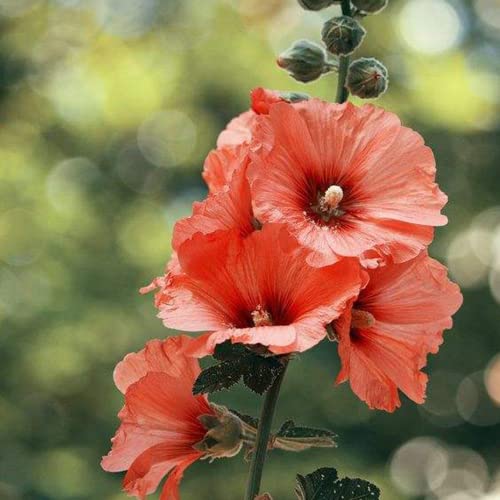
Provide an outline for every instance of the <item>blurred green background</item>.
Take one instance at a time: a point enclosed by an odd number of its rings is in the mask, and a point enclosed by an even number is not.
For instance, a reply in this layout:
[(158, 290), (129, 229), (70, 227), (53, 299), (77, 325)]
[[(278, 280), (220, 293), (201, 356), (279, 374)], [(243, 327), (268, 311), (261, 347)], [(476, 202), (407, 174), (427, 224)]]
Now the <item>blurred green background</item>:
[[(322, 21), (339, 9), (307, 14), (291, 0), (0, 0), (0, 499), (122, 499), (120, 476), (102, 472), (99, 458), (108, 451), (122, 399), (112, 382), (112, 367), (129, 351), (141, 349), (147, 339), (169, 335), (155, 315), (151, 297), (141, 297), (137, 290), (161, 272), (168, 257), (173, 223), (207, 193), (200, 177), (203, 160), (228, 120), (248, 107), (248, 93), (254, 86), (305, 91), (332, 101), (337, 81), (331, 75), (306, 88), (294, 82), (275, 66), (275, 56), (296, 38), (309, 37), (318, 41)], [(303, 424), (331, 427), (340, 434), (338, 450), (292, 455), (274, 451), (267, 464), (264, 485), (278, 499), (292, 499), (295, 472), (308, 473), (318, 466), (333, 465), (342, 473), (366, 477), (381, 486), (384, 500), (491, 500), (500, 498), (500, 172), (500, 2), (496, 0), (393, 0), (385, 13), (365, 20), (369, 32), (360, 54), (380, 57), (391, 71), (391, 87), (379, 104), (400, 114), (405, 123), (419, 130), (437, 154), (440, 186), (451, 196), (446, 211), (451, 223), (438, 231), (431, 253), (449, 266), (453, 278), (462, 285), (466, 301), (438, 356), (431, 357), (428, 370), (431, 375), (428, 402), (420, 407), (404, 399), (403, 408), (393, 415), (369, 410), (352, 395), (348, 386), (332, 387), (338, 364), (335, 345), (324, 343), (294, 362), (283, 390), (278, 419), (293, 417)], [(248, 465), (240, 458), (196, 465), (188, 471), (182, 486), (183, 500), (241, 499)], [(241, 388), (214, 398), (253, 415), (257, 413), (258, 399)]]

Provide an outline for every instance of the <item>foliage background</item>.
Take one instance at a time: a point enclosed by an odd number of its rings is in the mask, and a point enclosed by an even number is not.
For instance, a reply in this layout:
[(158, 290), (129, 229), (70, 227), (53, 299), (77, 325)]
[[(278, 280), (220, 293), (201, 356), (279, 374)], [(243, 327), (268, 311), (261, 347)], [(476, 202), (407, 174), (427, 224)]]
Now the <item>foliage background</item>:
[[(50, 500), (121, 499), (120, 476), (103, 473), (98, 464), (116, 427), (121, 398), (112, 381), (112, 369), (126, 352), (140, 349), (147, 339), (169, 335), (156, 318), (150, 297), (141, 297), (136, 290), (162, 271), (170, 251), (171, 230), (176, 219), (189, 213), (191, 203), (206, 195), (200, 172), (205, 155), (214, 145), (217, 134), (230, 118), (248, 107), (248, 91), (255, 86), (304, 90), (274, 66), (275, 55), (296, 38), (308, 36), (318, 41), (322, 18), (334, 12), (305, 13), (291, 0), (0, 0), (0, 498)], [(441, 187), (449, 194), (449, 226), (439, 230), (431, 253), (447, 264), (465, 292), (465, 303), (439, 355), (429, 360), (429, 399), (421, 408), (406, 400), (396, 415), (370, 411), (344, 387), (332, 387), (339, 366), (335, 346), (325, 342), (293, 364), (283, 390), (278, 418), (295, 417), (301, 423), (332, 428), (340, 434), (340, 448), (297, 455), (272, 452), (265, 475), (265, 486), (278, 499), (293, 498), (294, 475), (325, 465), (336, 466), (342, 473), (365, 476), (381, 486), (384, 499), (500, 499), (500, 349), (499, 326), (500, 278), (499, 118), (500, 96), (500, 5), (497, 0), (392, 0), (388, 11), (366, 20), (369, 33), (360, 54), (379, 56), (391, 70), (391, 89), (379, 104), (400, 114), (405, 123), (420, 130), (437, 155)], [(187, 472), (182, 488), (184, 500), (241, 498), (248, 464), (240, 457), (212, 464), (200, 463)], [(259, 401), (241, 388), (215, 398), (254, 415)], [(333, 99), (336, 78), (330, 75), (305, 90), (326, 99)]]

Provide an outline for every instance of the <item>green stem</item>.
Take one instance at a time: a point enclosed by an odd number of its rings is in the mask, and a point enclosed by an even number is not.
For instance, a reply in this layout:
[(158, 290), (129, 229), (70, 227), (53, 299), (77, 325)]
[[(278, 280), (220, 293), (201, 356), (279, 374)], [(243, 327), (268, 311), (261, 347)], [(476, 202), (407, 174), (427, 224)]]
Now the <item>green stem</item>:
[[(350, 56), (340, 56), (339, 65), (338, 79), (337, 90), (336, 103), (343, 103), (348, 99), (349, 93), (345, 85), (347, 77), (347, 74), (350, 62)], [(352, 17), (351, 5), (350, 0), (342, 0), (342, 15)]]
[(255, 449), (252, 458), (245, 497), (245, 500), (254, 500), (259, 493), (264, 466), (266, 458), (273, 419), (278, 398), (287, 367), (288, 360), (284, 367), (267, 392), (262, 407), (255, 445)]

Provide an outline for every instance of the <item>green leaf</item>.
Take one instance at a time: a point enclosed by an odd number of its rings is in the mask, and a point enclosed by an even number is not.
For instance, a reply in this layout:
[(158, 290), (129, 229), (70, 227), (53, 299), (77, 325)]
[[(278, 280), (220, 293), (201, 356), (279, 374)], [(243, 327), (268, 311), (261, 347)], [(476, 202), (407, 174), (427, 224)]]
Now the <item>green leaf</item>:
[(252, 355), (248, 357), (247, 361), (243, 363), (243, 380), (246, 386), (258, 394), (262, 394), (267, 391), (283, 368), (283, 366), (277, 359), (270, 357), (264, 357), (252, 353)]
[(245, 385), (258, 394), (263, 394), (270, 386), (283, 368), (282, 364), (276, 356), (263, 356), (252, 351), (241, 344), (233, 344), (227, 341), (215, 348), (214, 358), (221, 362), (203, 371), (195, 382), (193, 390), (193, 394), (209, 393), (229, 388), (243, 378)]
[(299, 452), (313, 448), (329, 448), (336, 447), (336, 434), (328, 430), (312, 428), (300, 426), (296, 426), (292, 420), (289, 420), (284, 423), (274, 437), (273, 447), (288, 451)]
[(344, 478), (336, 482), (334, 489), (334, 494), (332, 498), (334, 500), (338, 500), (342, 499), (349, 500), (378, 500), (380, 497), (380, 492), (379, 488), (365, 480), (357, 479)]
[(305, 476), (298, 474), (296, 492), (299, 500), (331, 500), (333, 497), (333, 486), (338, 479), (338, 475), (336, 469), (332, 468), (320, 468), (314, 472)]
[(297, 475), (297, 481), (296, 492), (299, 500), (379, 500), (380, 496), (380, 490), (374, 485), (364, 480), (347, 478), (338, 479), (338, 475), (336, 469), (332, 468), (321, 468), (312, 473), (305, 476)]
[(238, 361), (242, 358), (249, 355), (250, 351), (242, 344), (233, 344), (230, 340), (225, 342), (217, 345), (214, 351), (213, 357), (219, 361)]
[(231, 362), (223, 362), (202, 371), (195, 382), (193, 388), (193, 394), (195, 395), (214, 392), (229, 388), (238, 382), (241, 377), (241, 370)]
[(333, 432), (328, 430), (312, 428), (300, 426), (296, 426), (292, 420), (287, 420), (281, 427), (275, 436), (286, 438), (304, 438), (327, 437), (334, 438), (338, 436)]

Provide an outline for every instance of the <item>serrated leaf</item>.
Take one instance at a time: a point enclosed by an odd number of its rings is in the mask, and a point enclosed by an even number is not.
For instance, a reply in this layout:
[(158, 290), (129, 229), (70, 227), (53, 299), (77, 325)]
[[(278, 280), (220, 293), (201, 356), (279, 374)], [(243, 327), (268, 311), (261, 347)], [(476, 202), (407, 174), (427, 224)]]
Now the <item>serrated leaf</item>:
[(267, 391), (283, 368), (282, 364), (274, 358), (267, 358), (253, 354), (242, 363), (243, 376), (243, 380), (246, 386), (258, 394), (262, 394)]
[(228, 388), (238, 382), (243, 377), (244, 384), (258, 394), (263, 394), (270, 386), (283, 368), (282, 363), (275, 357), (262, 356), (248, 349), (242, 344), (231, 344), (231, 342), (226, 342), (216, 347), (214, 354), (214, 358), (222, 362), (203, 371), (195, 382), (193, 390), (193, 394), (209, 393)]
[(299, 500), (379, 500), (380, 496), (380, 492), (379, 488), (365, 480), (346, 478), (338, 479), (338, 475), (336, 469), (332, 468), (321, 468), (314, 472), (305, 476), (297, 475), (297, 483), (296, 492)]
[(336, 482), (332, 499), (333, 500), (378, 500), (380, 496), (380, 489), (368, 481), (357, 479), (344, 478)]
[(213, 356), (216, 360), (221, 361), (239, 361), (243, 358), (251, 354), (249, 350), (242, 344), (233, 344), (230, 340), (218, 345), (215, 348)]
[(196, 380), (193, 387), (193, 394), (196, 395), (206, 393), (210, 393), (229, 388), (238, 382), (241, 377), (241, 368), (237, 365), (231, 362), (223, 362), (213, 366), (202, 371)]
[(296, 426), (293, 420), (287, 420), (281, 427), (276, 436), (286, 438), (303, 438), (326, 437), (334, 438), (338, 436), (334, 432), (327, 430), (323, 429), (311, 428), (303, 426)]
[(299, 500), (330, 500), (333, 498), (332, 494), (333, 486), (338, 479), (338, 474), (335, 468), (321, 468), (305, 476), (298, 474), (296, 492)]

